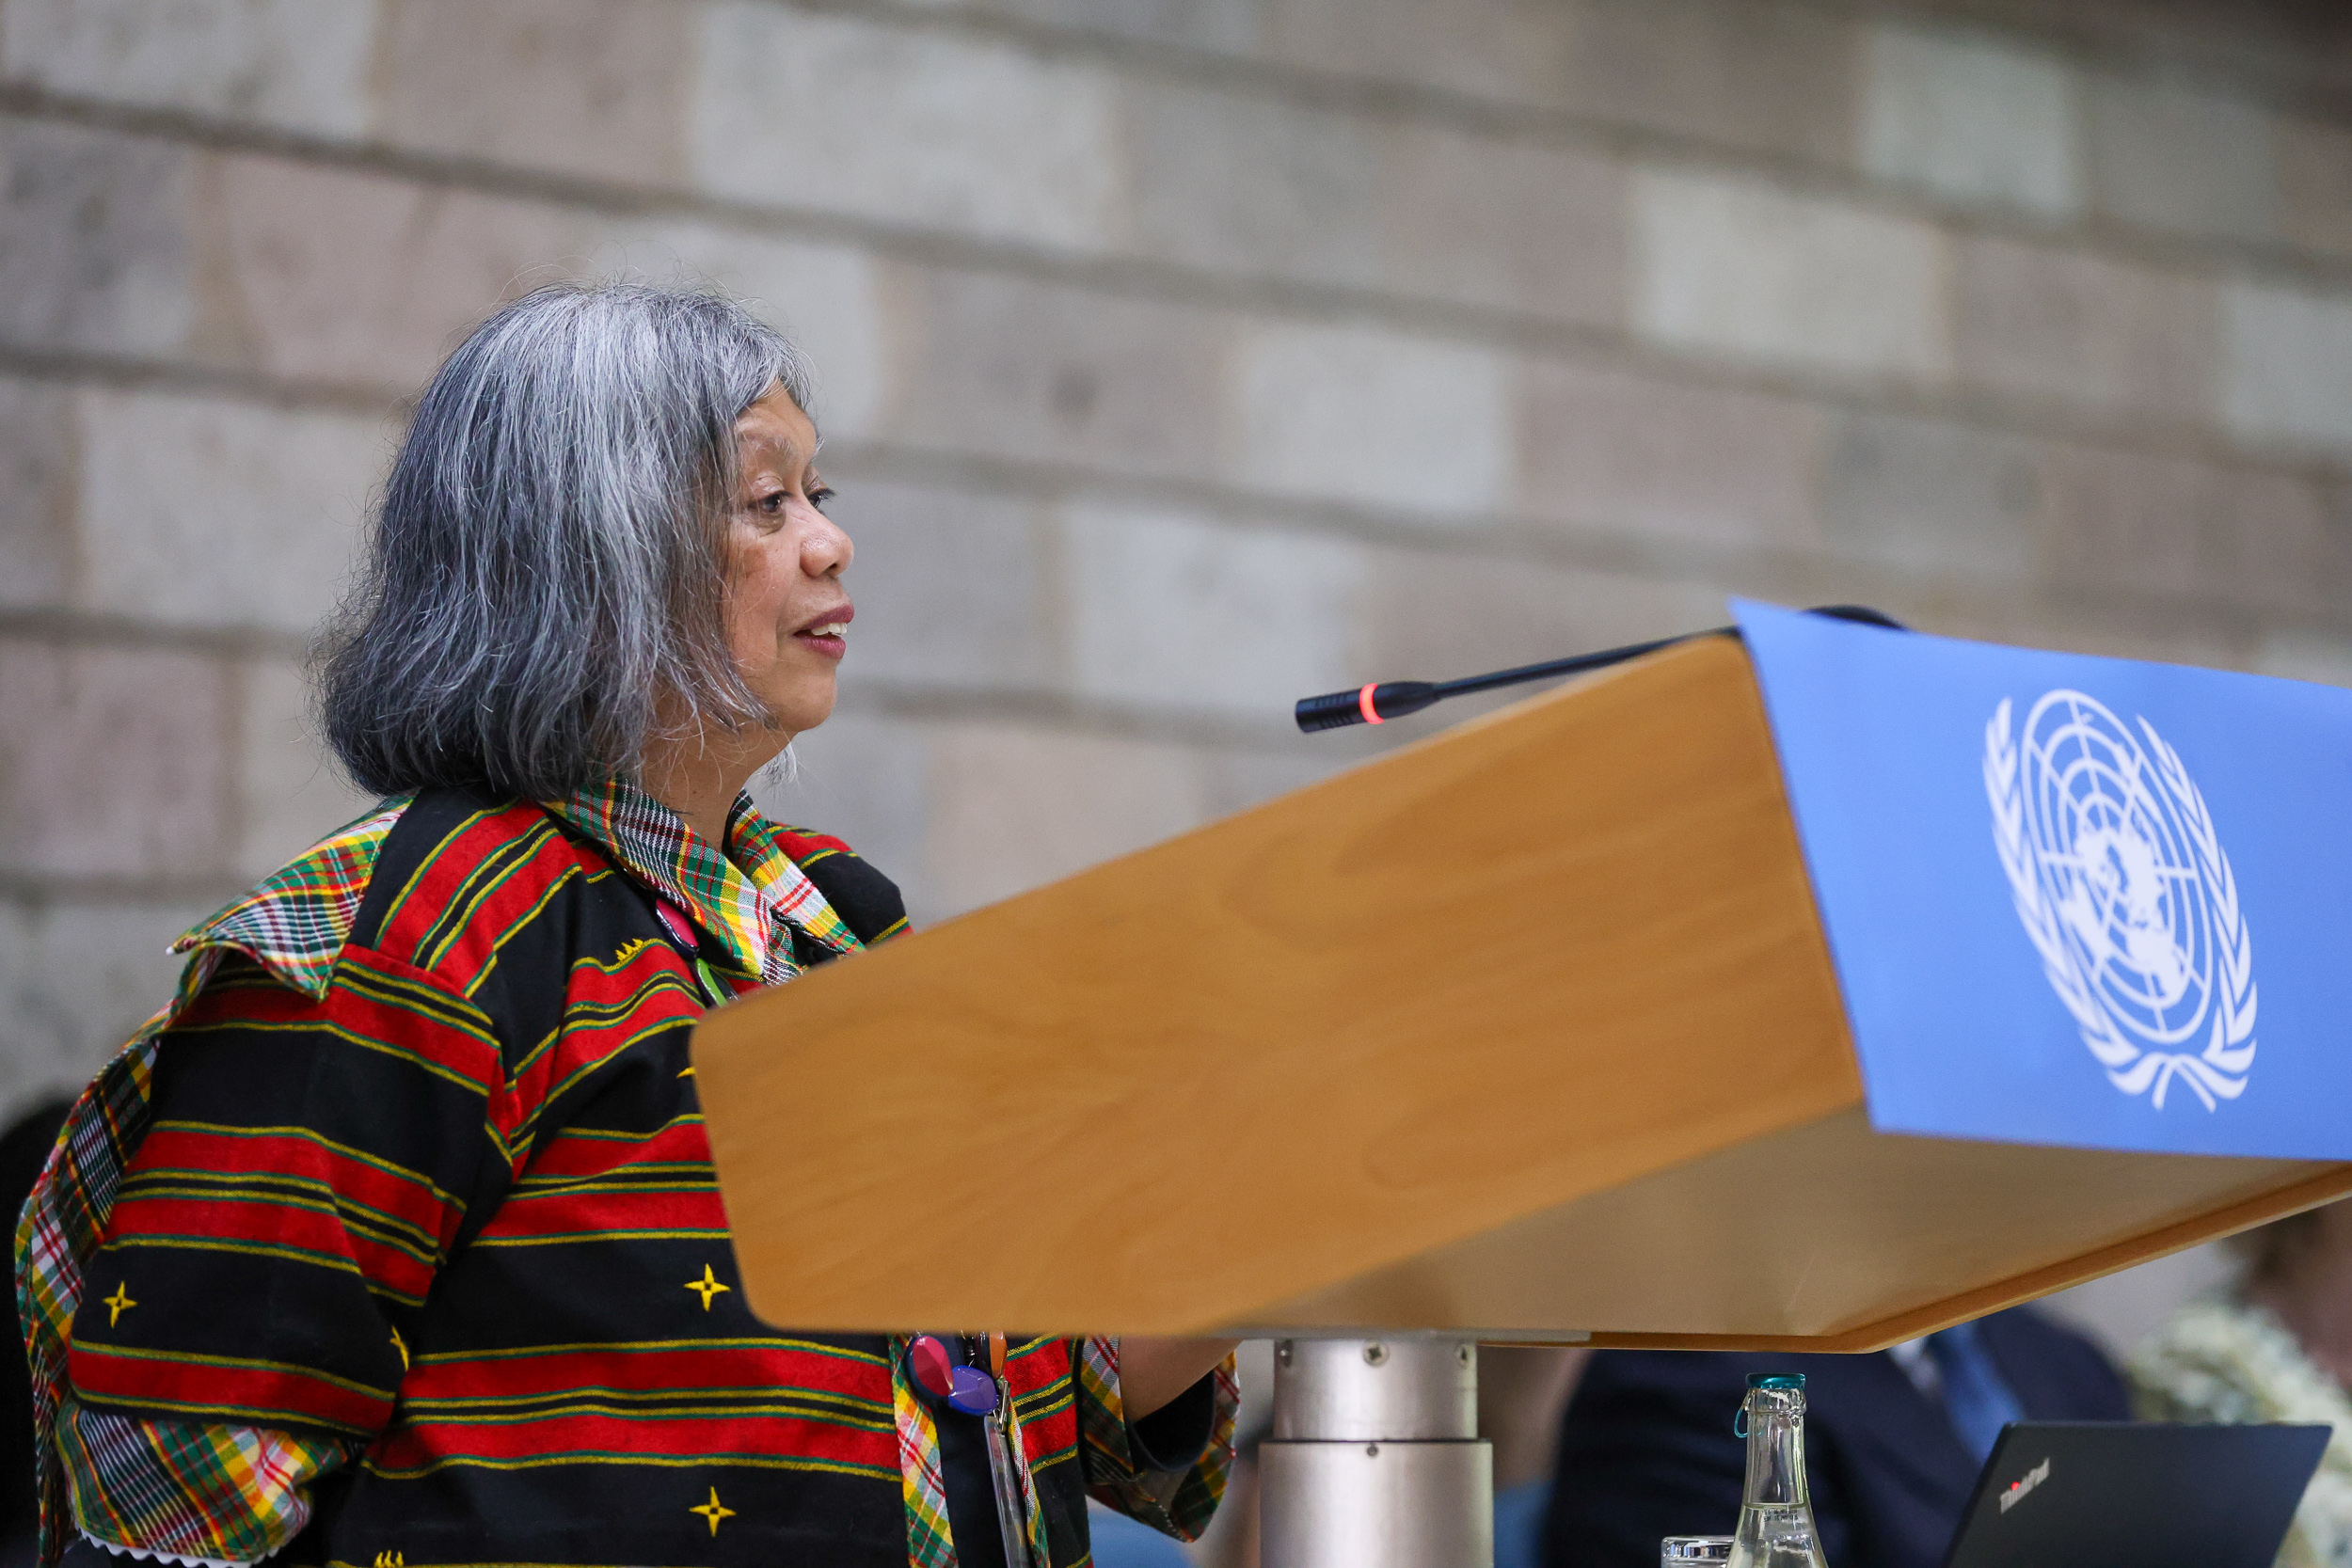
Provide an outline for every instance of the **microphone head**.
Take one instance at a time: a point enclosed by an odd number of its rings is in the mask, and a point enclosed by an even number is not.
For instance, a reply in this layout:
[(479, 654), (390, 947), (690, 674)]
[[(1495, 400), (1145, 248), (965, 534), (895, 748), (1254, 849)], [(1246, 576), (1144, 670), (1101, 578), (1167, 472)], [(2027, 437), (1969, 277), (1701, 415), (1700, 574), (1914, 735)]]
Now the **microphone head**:
[(1359, 723), (1378, 723), (1422, 710), (1438, 699), (1434, 683), (1417, 682), (1371, 683), (1355, 690), (1329, 693), (1299, 700), (1295, 706), (1295, 720), (1301, 731), (1311, 733)]
[(1295, 720), (1300, 731), (1313, 733), (1366, 722), (1358, 691), (1350, 690), (1303, 698), (1295, 705)]

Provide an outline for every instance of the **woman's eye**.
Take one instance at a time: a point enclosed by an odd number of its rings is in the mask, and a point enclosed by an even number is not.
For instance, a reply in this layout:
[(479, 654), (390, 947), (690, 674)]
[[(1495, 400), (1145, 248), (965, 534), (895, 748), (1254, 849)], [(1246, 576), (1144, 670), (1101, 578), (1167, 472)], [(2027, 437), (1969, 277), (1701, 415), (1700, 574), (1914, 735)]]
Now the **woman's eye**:
[(831, 487), (820, 485), (809, 492), (808, 499), (810, 505), (821, 514), (827, 505), (834, 497), (835, 493)]
[(784, 512), (789, 498), (789, 492), (778, 490), (762, 495), (756, 502), (757, 508), (766, 515), (778, 515)]

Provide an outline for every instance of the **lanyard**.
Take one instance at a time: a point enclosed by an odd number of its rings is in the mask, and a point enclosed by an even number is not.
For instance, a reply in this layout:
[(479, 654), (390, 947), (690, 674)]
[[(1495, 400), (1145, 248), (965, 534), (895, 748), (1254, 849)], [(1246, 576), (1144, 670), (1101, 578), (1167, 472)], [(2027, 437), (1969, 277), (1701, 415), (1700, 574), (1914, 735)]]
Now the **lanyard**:
[(1035, 1568), (1027, 1530), (1027, 1508), (1024, 1483), (1025, 1469), (1010, 1392), (1005, 1376), (1006, 1337), (1001, 1331), (967, 1337), (975, 1352), (985, 1345), (988, 1372), (997, 1387), (996, 1410), (982, 1418), (1000, 1535), (1009, 1568)]

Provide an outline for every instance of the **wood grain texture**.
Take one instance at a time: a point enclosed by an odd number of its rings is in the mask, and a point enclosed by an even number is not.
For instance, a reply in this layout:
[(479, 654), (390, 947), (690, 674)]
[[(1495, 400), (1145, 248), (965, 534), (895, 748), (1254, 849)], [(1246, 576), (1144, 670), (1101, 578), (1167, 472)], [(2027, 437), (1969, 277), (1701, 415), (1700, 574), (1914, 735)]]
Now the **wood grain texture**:
[(1497, 1338), (1593, 1330), (1600, 1342), (1859, 1349), (2101, 1273), (2352, 1186), (2352, 1167), (2117, 1155), (1874, 1135), (1762, 709), (1742, 648), (1725, 638), (1680, 645), (1447, 732), (1321, 784), (714, 1011), (695, 1031), (697, 1076), (749, 1303), (768, 1322), (818, 1330), (1005, 1323), (1038, 1332), (1188, 1333), (1224, 1326), (1470, 1330)]
[(1857, 1101), (1858, 1079), (1755, 688), (1739, 644), (1724, 639), (1683, 646), (1490, 716), (1304, 791), (714, 1012), (696, 1032), (697, 1073), (752, 1306), (770, 1321), (814, 1327), (1013, 1323), (1030, 1329), (1183, 1332), (1251, 1317), (1265, 1307)]

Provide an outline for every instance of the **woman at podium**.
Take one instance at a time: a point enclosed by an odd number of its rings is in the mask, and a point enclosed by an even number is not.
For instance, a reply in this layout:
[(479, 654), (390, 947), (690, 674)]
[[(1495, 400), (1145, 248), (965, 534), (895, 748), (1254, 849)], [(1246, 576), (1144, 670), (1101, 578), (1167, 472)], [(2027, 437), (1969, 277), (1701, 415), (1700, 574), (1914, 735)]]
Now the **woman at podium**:
[[(1180, 1538), (1206, 1523), (1229, 1466), (1234, 1392), (1224, 1343), (787, 1333), (744, 1307), (697, 1104), (687, 1035), (706, 1007), (853, 955), (905, 927), (896, 888), (837, 840), (767, 821), (742, 786), (831, 708), (850, 620), (850, 539), (826, 517), (803, 363), (777, 334), (715, 294), (608, 285), (536, 292), (481, 325), (426, 388), (386, 485), (361, 584), (336, 633), (323, 693), (327, 735), (352, 776), (384, 801), (183, 938), (180, 991), (78, 1101), (20, 1229), (18, 1266), (34, 1375), (45, 1561), (633, 1564), (1065, 1565), (1086, 1560), (1088, 1494)], [(907, 1226), (954, 1227), (953, 1194)]]

